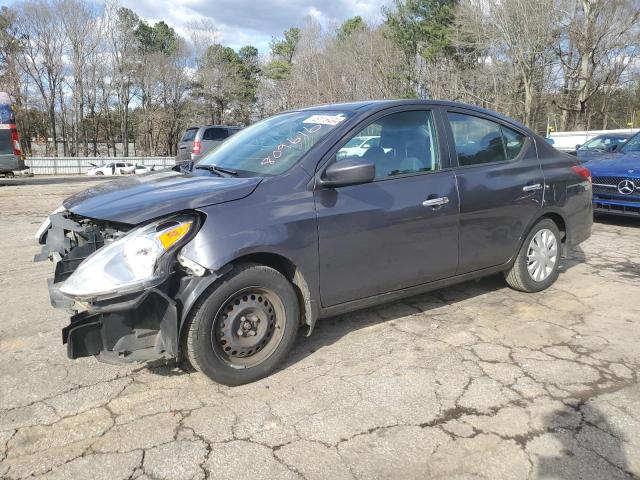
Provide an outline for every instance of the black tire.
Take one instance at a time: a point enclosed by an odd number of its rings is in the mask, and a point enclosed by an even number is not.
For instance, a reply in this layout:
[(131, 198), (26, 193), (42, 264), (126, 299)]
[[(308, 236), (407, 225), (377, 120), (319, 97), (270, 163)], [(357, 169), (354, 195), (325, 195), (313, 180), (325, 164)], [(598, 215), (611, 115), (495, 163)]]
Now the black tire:
[(95, 173), (96, 176), (100, 176), (104, 175), (104, 173), (100, 171), (99, 171)]
[[(271, 374), (288, 354), (295, 341), (300, 319), (300, 309), (297, 296), (291, 283), (279, 272), (267, 266), (246, 263), (238, 265), (206, 291), (195, 306), (183, 330), (182, 339), (182, 356), (195, 369), (203, 373), (216, 382), (230, 386), (237, 386), (258, 380)], [(244, 330), (248, 323), (254, 326)]]
[(11, 172), (6, 172), (5, 175), (6, 178), (14, 178), (15, 176), (14, 172), (10, 171)]
[[(557, 225), (550, 219), (542, 219), (532, 228), (523, 243), (511, 268), (505, 272), (505, 278), (508, 285), (515, 290), (532, 293), (544, 290), (554, 283), (558, 277), (559, 273), (561, 242), (561, 236)], [(555, 262), (550, 273), (543, 279), (539, 281), (535, 280), (529, 272), (528, 268), (529, 262), (528, 253), (532, 240), (537, 234), (544, 230), (550, 231), (555, 238), (557, 249)]]

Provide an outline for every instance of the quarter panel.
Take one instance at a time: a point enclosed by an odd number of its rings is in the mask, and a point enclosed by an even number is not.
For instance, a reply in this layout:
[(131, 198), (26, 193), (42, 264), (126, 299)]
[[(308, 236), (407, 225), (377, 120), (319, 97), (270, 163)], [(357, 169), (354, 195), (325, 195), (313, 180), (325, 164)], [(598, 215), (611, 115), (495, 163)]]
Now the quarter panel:
[(545, 210), (559, 212), (565, 220), (566, 226), (567, 242), (570, 246), (577, 244), (589, 237), (593, 221), (592, 190), (590, 182), (576, 174), (571, 167), (578, 165), (578, 160), (571, 155), (563, 153), (551, 147), (543, 140), (537, 140), (538, 155), (545, 179), (544, 206)]

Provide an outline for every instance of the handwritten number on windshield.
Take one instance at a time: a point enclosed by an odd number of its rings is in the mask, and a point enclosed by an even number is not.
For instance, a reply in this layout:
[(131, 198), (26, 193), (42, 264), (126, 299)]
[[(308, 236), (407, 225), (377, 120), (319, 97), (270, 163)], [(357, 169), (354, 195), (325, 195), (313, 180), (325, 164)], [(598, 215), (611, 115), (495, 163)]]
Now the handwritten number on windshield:
[(292, 138), (288, 138), (286, 143), (281, 143), (266, 157), (262, 160), (261, 165), (274, 165), (278, 159), (282, 156), (284, 149), (289, 149), (298, 144), (304, 139), (317, 132), (324, 126), (320, 124), (316, 124), (311, 127), (306, 127), (302, 130), (295, 133), (299, 134)]

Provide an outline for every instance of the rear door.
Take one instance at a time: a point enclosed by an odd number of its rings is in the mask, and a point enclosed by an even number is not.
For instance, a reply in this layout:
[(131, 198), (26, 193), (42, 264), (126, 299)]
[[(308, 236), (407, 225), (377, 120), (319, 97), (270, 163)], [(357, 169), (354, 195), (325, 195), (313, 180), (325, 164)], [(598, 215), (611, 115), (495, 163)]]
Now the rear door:
[(194, 127), (186, 130), (183, 136), (178, 144), (178, 156), (177, 154), (178, 161), (183, 162), (190, 161), (193, 144), (198, 128)]
[[(346, 144), (354, 137), (372, 135), (380, 136), (379, 145), (372, 146), (361, 157), (376, 164), (376, 177), (373, 183), (315, 190), (314, 195), (318, 222), (321, 299), (323, 306), (330, 306), (413, 286), (453, 275), (457, 267), (458, 245), (458, 199), (454, 175), (448, 164), (448, 156), (438, 140), (442, 128), (436, 112), (427, 109), (415, 108), (384, 114), (343, 141), (338, 148)], [(331, 162), (348, 158), (337, 149), (332, 154)]]
[(225, 127), (209, 127), (204, 130), (202, 137), (201, 144), (201, 153), (204, 154), (216, 148), (221, 143), (229, 136), (228, 129)]
[(451, 156), (458, 163), (454, 167), (460, 198), (459, 274), (470, 272), (506, 263), (517, 251), (524, 231), (542, 206), (544, 179), (533, 140), (526, 133), (517, 127), (490, 116), (463, 109), (447, 109), (446, 115)]

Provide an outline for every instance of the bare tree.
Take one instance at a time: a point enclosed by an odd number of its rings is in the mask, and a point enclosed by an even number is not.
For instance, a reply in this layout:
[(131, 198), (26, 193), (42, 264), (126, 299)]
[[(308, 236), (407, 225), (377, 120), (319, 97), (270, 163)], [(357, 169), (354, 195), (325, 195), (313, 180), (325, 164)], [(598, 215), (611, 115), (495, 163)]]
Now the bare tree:
[(554, 12), (554, 0), (503, 0), (499, 2), (483, 2), (479, 0), (467, 0), (460, 6), (457, 23), (462, 30), (464, 39), (472, 43), (475, 50), (486, 53), (493, 62), (511, 63), (514, 67), (512, 80), (522, 85), (523, 94), (521, 100), (523, 113), (521, 117), (525, 124), (533, 124), (535, 106), (544, 88), (545, 74), (549, 72), (551, 63), (555, 37), (555, 16), (549, 13)]
[(65, 44), (64, 30), (60, 18), (52, 4), (42, 0), (27, 0), (15, 5), (16, 15), (16, 30), (21, 41), (18, 64), (23, 71), (32, 81), (37, 88), (49, 117), (50, 130), (53, 142), (53, 153), (56, 157), (58, 153), (58, 138), (56, 130), (56, 100), (59, 93), (63, 74), (63, 55)]
[(87, 131), (84, 121), (86, 96), (85, 95), (85, 71), (88, 57), (92, 55), (98, 47), (98, 38), (95, 34), (98, 27), (98, 16), (99, 12), (95, 5), (82, 0), (57, 0), (54, 4), (61, 19), (64, 33), (68, 41), (66, 46), (67, 54), (70, 59), (73, 70), (73, 86), (72, 90), (73, 104), (73, 141), (74, 149), (82, 143), (84, 156), (88, 155), (88, 140)]
[(606, 85), (616, 83), (633, 58), (637, 58), (640, 39), (640, 2), (636, 0), (558, 0), (558, 10), (560, 22), (560, 37), (556, 45), (556, 51), (563, 75), (563, 82), (560, 101), (556, 103), (562, 111), (562, 129), (568, 129), (575, 126), (583, 128), (587, 125), (587, 105), (590, 99)]

